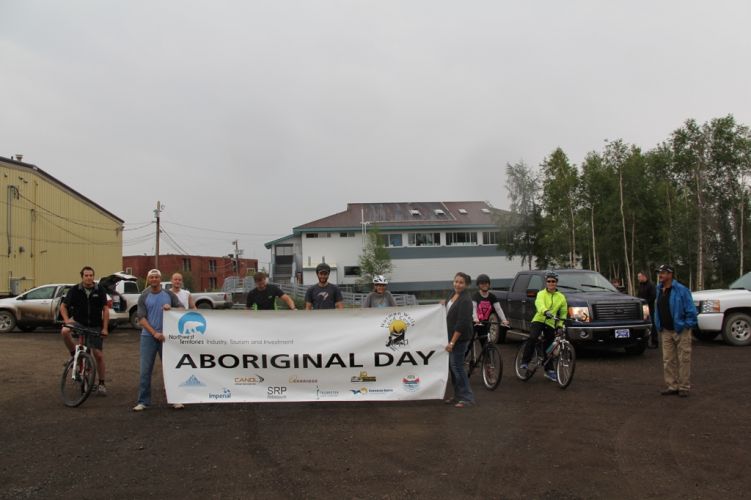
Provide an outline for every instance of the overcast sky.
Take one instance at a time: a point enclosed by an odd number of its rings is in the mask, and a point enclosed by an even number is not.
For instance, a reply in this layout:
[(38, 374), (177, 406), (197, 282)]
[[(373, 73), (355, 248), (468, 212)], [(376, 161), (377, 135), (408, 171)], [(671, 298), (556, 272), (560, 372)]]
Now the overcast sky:
[[(290, 233), (292, 227), (344, 210), (348, 202), (485, 200), (506, 209), (505, 164), (521, 160), (536, 166), (559, 145), (578, 164), (589, 150), (602, 150), (603, 140), (620, 138), (649, 150), (690, 117), (702, 121), (732, 113), (740, 123), (751, 125), (751, 29), (751, 1), (500, 1), (381, 0), (221, 1), (70, 1), (0, 0), (0, 156), (19, 154), (127, 221), (123, 255), (153, 253), (154, 209), (158, 200), (165, 204), (164, 227), (186, 252), (205, 255), (228, 254), (236, 238), (247, 256), (269, 261), (262, 243)], [(162, 253), (181, 253), (165, 241)]]

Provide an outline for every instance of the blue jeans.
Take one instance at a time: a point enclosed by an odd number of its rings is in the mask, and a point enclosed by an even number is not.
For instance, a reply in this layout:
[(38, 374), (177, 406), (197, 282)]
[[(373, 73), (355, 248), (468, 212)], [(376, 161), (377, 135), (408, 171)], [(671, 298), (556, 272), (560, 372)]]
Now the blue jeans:
[(147, 336), (140, 336), (140, 378), (138, 399), (137, 403), (143, 404), (147, 406), (151, 405), (151, 378), (155, 361), (157, 354), (162, 358), (162, 343), (158, 341), (151, 335)]
[(464, 359), (469, 345), (469, 341), (462, 341), (455, 344), (450, 354), (449, 364), (452, 377), (452, 381), (454, 388), (454, 399), (470, 403), (475, 403), (475, 398), (470, 386), (469, 379), (464, 368)]

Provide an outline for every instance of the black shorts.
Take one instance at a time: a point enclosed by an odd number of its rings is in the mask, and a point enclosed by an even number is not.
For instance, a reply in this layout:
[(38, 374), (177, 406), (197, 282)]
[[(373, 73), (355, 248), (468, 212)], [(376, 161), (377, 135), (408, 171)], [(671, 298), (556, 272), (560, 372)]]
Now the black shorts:
[[(89, 337), (89, 346), (92, 348), (97, 349), (101, 351), (103, 350), (103, 345), (104, 337), (100, 336), (93, 337)], [(84, 328), (99, 329), (97, 330), (101, 331), (101, 327), (87, 327), (77, 322), (72, 322), (77, 326)]]

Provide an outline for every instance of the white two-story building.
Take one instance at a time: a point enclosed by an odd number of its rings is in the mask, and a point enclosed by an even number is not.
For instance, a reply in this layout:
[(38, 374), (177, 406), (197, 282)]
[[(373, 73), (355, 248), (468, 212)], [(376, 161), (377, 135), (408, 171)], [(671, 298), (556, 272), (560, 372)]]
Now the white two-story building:
[(392, 291), (405, 292), (448, 289), (456, 272), (463, 271), (474, 278), (481, 273), (489, 274), (494, 287), (505, 287), (522, 266), (520, 257), (508, 259), (505, 252), (498, 249), (500, 235), (497, 216), (501, 211), (481, 201), (458, 202), (378, 203), (350, 203), (345, 211), (295, 227), (291, 235), (266, 243), (265, 247), (271, 250), (271, 279), (276, 282), (295, 282), (308, 285), (317, 282), (315, 267), (323, 261), (332, 267), (330, 281), (339, 284), (355, 284), (359, 276), (359, 259), (365, 243), (367, 231), (377, 227), (390, 254), (393, 266), (389, 287)]

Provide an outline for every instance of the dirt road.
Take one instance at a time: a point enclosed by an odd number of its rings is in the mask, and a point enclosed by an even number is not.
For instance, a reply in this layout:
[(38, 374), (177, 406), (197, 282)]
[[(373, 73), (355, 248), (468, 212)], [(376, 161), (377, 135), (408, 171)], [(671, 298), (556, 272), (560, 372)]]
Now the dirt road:
[(56, 332), (14, 333), (0, 336), (0, 416), (0, 498), (334, 498), (738, 498), (751, 496), (749, 421), (751, 417), (751, 349), (733, 348), (717, 343), (694, 345), (694, 389), (690, 398), (662, 397), (660, 351), (649, 350), (637, 358), (616, 353), (581, 353), (573, 385), (564, 392), (538, 375), (525, 384), (512, 377), (512, 360), (518, 344), (501, 345), (505, 366), (503, 382), (496, 392), (487, 392), (473, 379), (479, 406), (459, 411), (438, 402), (349, 404), (339, 403), (296, 404), (291, 403), (194, 405), (178, 412), (165, 405), (160, 374), (155, 377), (156, 406), (140, 414), (129, 411), (135, 402), (138, 373), (138, 337), (133, 329), (113, 332), (105, 345), (110, 396), (91, 399), (78, 409), (64, 408), (59, 399), (58, 383), (66, 353)]

